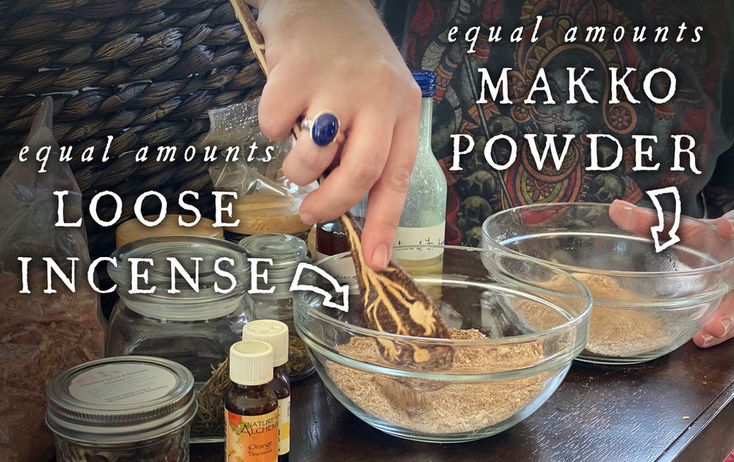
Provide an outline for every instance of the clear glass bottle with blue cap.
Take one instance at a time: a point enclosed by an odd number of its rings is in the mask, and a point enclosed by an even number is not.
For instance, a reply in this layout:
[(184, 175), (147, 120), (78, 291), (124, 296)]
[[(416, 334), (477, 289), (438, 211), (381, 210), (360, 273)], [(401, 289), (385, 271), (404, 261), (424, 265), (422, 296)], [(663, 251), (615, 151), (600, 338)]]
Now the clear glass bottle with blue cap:
[[(422, 92), (422, 100), (418, 148), (415, 166), (410, 179), (410, 186), (396, 236), (396, 245), (443, 245), (445, 237), (447, 186), (445, 175), (433, 152), (431, 144), (433, 99), (436, 91), (436, 75), (429, 71), (417, 71), (412, 73)], [(411, 272), (424, 272), (442, 264), (442, 249), (401, 249), (395, 252), (394, 258)]]

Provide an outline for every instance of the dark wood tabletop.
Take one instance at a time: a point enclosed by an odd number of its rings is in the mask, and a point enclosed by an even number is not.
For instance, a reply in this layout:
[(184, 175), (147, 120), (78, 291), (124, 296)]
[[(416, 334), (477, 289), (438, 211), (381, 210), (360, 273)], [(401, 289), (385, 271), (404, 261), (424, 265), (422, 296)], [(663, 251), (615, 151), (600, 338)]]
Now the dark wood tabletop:
[[(673, 461), (720, 462), (734, 447), (734, 341), (708, 350), (700, 350), (690, 343), (660, 360), (633, 367), (602, 367), (575, 363), (559, 390), (534, 414), (516, 426), (498, 435), (475, 442), (455, 445), (440, 445), (411, 442), (388, 436), (357, 419), (329, 394), (316, 375), (293, 387), (291, 462), (315, 462), (328, 461), (351, 462), (374, 461), (411, 462), (505, 461), (512, 460), (535, 461)], [(192, 460), (201, 462), (222, 461), (222, 445), (192, 446)]]

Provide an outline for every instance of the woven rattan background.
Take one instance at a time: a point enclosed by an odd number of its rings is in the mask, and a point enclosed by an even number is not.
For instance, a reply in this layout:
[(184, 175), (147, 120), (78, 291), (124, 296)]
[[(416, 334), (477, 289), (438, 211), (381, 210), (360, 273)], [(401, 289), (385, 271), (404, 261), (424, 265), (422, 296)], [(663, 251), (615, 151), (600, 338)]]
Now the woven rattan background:
[[(156, 162), (154, 147), (161, 145), (190, 146), (200, 141), (209, 128), (207, 110), (224, 106), (258, 95), (265, 82), (227, 0), (0, 0), (0, 172), (19, 152), (42, 96), (52, 94), (55, 104), (55, 135), (62, 146), (73, 146), (75, 162), (71, 164), (87, 202), (99, 190), (113, 190), (124, 198), (123, 220), (132, 216), (134, 200), (143, 192), (154, 189), (169, 197), (172, 206), (180, 190), (202, 191), (201, 208), (206, 211), (211, 204), (210, 181), (201, 155), (196, 162), (171, 164)], [(98, 229), (87, 219), (90, 246), (93, 256), (109, 255), (114, 247), (114, 229)], [(90, 145), (96, 146), (97, 161), (91, 164), (78, 162), (82, 151)], [(144, 145), (151, 146), (151, 161), (137, 164), (132, 154)], [(102, 163), (100, 159), (109, 135), (116, 137), (111, 151), (114, 161)]]

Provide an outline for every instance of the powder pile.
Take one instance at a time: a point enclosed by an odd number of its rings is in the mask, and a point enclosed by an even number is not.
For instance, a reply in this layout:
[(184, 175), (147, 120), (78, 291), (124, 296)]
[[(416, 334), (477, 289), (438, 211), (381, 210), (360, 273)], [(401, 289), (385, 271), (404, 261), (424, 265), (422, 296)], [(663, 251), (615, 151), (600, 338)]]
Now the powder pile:
[[(545, 383), (557, 370), (524, 378), (483, 383), (451, 383), (409, 379), (398, 381), (375, 374), (360, 371), (328, 361), (327, 366), (329, 375), (339, 389), (360, 408), (377, 418), (403, 428), (418, 432), (432, 434), (455, 433), (477, 431), (504, 421), (517, 413), (539, 396)], [(459, 346), (455, 348), (454, 358), (450, 372), (456, 373), (489, 372), (520, 368), (534, 363), (544, 354), (541, 342), (511, 346)], [(352, 338), (349, 342), (338, 347), (339, 354), (365, 362), (388, 365), (380, 354), (374, 340), (370, 338)], [(476, 340), (486, 337), (476, 329), (463, 330), (450, 329), (451, 338), (457, 340)], [(420, 399), (395, 399), (396, 394), (390, 387), (404, 387), (412, 392), (403, 397), (420, 394)]]
[[(591, 315), (591, 325), (586, 350), (597, 355), (613, 357), (628, 357), (645, 354), (670, 345), (677, 336), (675, 330), (670, 328), (670, 323), (651, 314), (629, 308), (617, 308), (613, 306), (614, 301), (634, 302), (643, 300), (641, 296), (620, 286), (616, 279), (608, 276), (595, 274), (574, 273), (577, 278), (586, 285), (594, 299), (594, 303)], [(605, 299), (612, 302), (605, 304)]]

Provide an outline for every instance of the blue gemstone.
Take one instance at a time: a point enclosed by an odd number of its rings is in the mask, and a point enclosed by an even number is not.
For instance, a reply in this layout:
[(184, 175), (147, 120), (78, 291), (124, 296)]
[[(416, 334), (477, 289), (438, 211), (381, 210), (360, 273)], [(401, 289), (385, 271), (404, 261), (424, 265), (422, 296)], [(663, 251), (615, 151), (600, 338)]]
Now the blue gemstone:
[(324, 113), (317, 116), (313, 122), (311, 129), (311, 137), (315, 144), (322, 147), (326, 146), (332, 143), (336, 137), (339, 131), (339, 120), (333, 113)]

